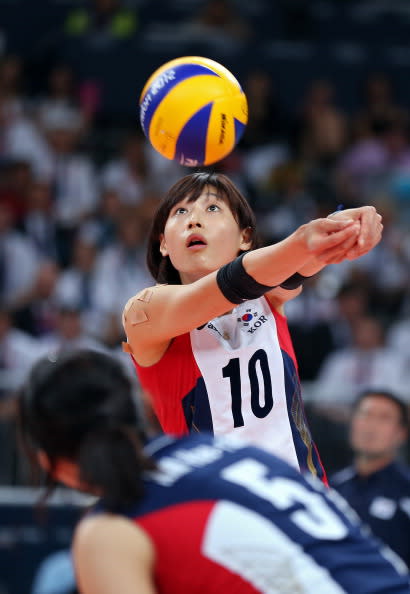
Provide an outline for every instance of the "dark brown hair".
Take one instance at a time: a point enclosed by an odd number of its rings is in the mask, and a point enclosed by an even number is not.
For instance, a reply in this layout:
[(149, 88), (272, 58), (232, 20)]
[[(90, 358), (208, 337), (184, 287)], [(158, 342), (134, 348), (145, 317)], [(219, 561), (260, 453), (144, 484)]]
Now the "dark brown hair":
[(145, 439), (143, 418), (134, 401), (132, 385), (122, 365), (112, 356), (93, 351), (79, 350), (62, 355), (55, 362), (45, 358), (34, 366), (28, 381), (19, 398), (18, 417), (20, 435), (23, 447), (31, 462), (36, 461), (36, 451), (44, 451), (50, 463), (50, 470), (47, 477), (48, 494), (53, 486), (53, 471), (62, 457), (78, 464), (80, 479), (90, 487), (90, 492), (100, 492), (107, 508), (113, 508), (138, 501), (143, 495), (143, 471), (155, 469), (155, 461), (143, 453), (142, 445)]
[(248, 202), (228, 177), (222, 174), (206, 172), (197, 172), (184, 177), (173, 185), (167, 193), (160, 205), (154, 217), (147, 243), (147, 262), (148, 268), (157, 282), (171, 284), (181, 284), (179, 274), (172, 264), (169, 257), (163, 257), (160, 251), (160, 236), (163, 232), (171, 210), (180, 201), (188, 197), (190, 202), (197, 201), (206, 186), (212, 186), (227, 202), (238, 225), (241, 230), (249, 229), (251, 234), (252, 249), (259, 247), (260, 243), (256, 234), (256, 223), (255, 216)]

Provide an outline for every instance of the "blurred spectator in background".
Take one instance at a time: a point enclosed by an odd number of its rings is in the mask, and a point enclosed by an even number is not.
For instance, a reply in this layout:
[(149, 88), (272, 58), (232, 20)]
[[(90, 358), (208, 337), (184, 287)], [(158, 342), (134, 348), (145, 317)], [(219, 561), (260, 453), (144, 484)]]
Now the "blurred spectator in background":
[(243, 154), (243, 169), (254, 193), (262, 195), (258, 202), (257, 207), (262, 210), (270, 205), (265, 203), (264, 196), (269, 190), (270, 179), (276, 167), (285, 163), (289, 156), (289, 145), (288, 133), (289, 119), (288, 115), (280, 104), (275, 90), (272, 76), (269, 72), (261, 68), (256, 68), (249, 71), (245, 79), (244, 89), (248, 102), (248, 122), (239, 146)]
[(39, 337), (45, 336), (53, 332), (56, 328), (57, 308), (56, 296), (55, 293), (60, 271), (55, 262), (51, 260), (47, 261), (43, 260), (39, 265), (33, 285), (27, 293), (21, 297), (15, 307), (13, 318), (16, 326), (34, 336)]
[(46, 181), (39, 181), (33, 180), (30, 185), (27, 192), (26, 210), (24, 218), (21, 226), (24, 233), (32, 242), (38, 255), (42, 259), (60, 261), (60, 253), (58, 239), (58, 230), (55, 218), (52, 188), (51, 184)]
[(372, 137), (376, 130), (383, 129), (386, 124), (392, 121), (408, 121), (408, 113), (397, 104), (392, 83), (386, 74), (382, 72), (369, 74), (369, 76), (363, 81), (362, 104), (358, 112), (353, 119), (353, 133), (355, 138), (367, 138)]
[(406, 359), (399, 353), (386, 346), (385, 339), (385, 330), (381, 321), (377, 317), (367, 314), (356, 319), (352, 332), (353, 342), (351, 346), (331, 352), (324, 361), (319, 373), (313, 390), (315, 403), (320, 409), (332, 411), (340, 416), (341, 420), (345, 420), (350, 411), (354, 397), (360, 390), (377, 386), (382, 386), (387, 390), (394, 391), (403, 398), (410, 402), (410, 387), (406, 375)]
[(372, 306), (386, 321), (390, 321), (402, 307), (409, 284), (410, 278), (410, 226), (404, 224), (405, 214), (404, 209), (399, 209), (388, 196), (383, 199), (374, 199), (373, 203), (382, 216), (384, 226), (382, 239), (371, 257), (366, 256), (351, 268), (371, 279), (372, 289)]
[(123, 204), (135, 205), (143, 201), (146, 196), (157, 193), (156, 180), (152, 170), (151, 164), (146, 153), (146, 144), (144, 138), (141, 134), (134, 133), (128, 136), (123, 145), (122, 154), (120, 158), (109, 161), (104, 167), (101, 174), (101, 184), (104, 191), (116, 191), (120, 200)]
[(385, 341), (385, 329), (381, 321), (376, 317), (367, 313), (356, 318), (352, 331), (352, 345), (329, 353), (324, 359), (316, 378), (309, 386), (309, 416), (313, 434), (320, 448), (325, 467), (329, 472), (337, 470), (347, 463), (346, 439), (347, 423), (350, 416), (355, 395), (362, 390), (382, 387), (385, 391), (393, 391), (406, 401), (410, 403), (410, 384), (408, 363), (405, 355), (388, 347)]
[(21, 299), (30, 291), (34, 284), (39, 264), (39, 260), (35, 248), (30, 239), (20, 232), (14, 229), (13, 214), (8, 204), (0, 202), (0, 297), (1, 301), (11, 308), (18, 307)]
[(265, 70), (258, 68), (250, 71), (245, 78), (243, 88), (248, 101), (248, 104), (251, 108), (248, 115), (248, 122), (241, 140), (241, 147), (247, 149), (276, 141), (282, 141), (286, 138), (287, 126), (287, 117), (282, 107), (279, 102), (273, 82), (273, 77)]
[(374, 128), (371, 135), (359, 139), (348, 147), (345, 153), (341, 158), (338, 165), (338, 181), (341, 186), (347, 187), (349, 192), (362, 202), (379, 194), (384, 189), (385, 193), (393, 188), (392, 183), (399, 174), (410, 169), (410, 149), (407, 125), (399, 120), (382, 121)]
[(98, 238), (98, 248), (104, 248), (116, 240), (117, 220), (121, 212), (121, 207), (123, 206), (117, 191), (113, 190), (102, 190), (100, 197), (100, 201), (95, 215), (92, 220), (86, 223), (81, 227), (86, 228), (90, 227), (94, 231), (90, 231)]
[(343, 469), (330, 479), (331, 485), (339, 491), (361, 518), (371, 529), (373, 533), (391, 547), (403, 560), (410, 569), (410, 471), (399, 462), (399, 453), (408, 440), (408, 410), (406, 405), (392, 393), (375, 389), (363, 392), (355, 403), (350, 426), (350, 445), (353, 451), (353, 462), (351, 467)]
[(355, 279), (349, 280), (338, 289), (328, 285), (326, 277), (320, 275), (310, 278), (305, 282), (303, 291), (299, 297), (287, 304), (286, 313), (296, 354), (299, 362), (299, 373), (304, 384), (305, 400), (315, 396), (315, 380), (322, 365), (331, 352), (351, 347), (354, 340), (353, 335), (355, 323), (369, 312), (369, 300), (372, 286), (363, 279)]
[(262, 211), (267, 200), (265, 195), (271, 181), (272, 175), (276, 168), (281, 165), (286, 164), (290, 156), (288, 143), (277, 141), (263, 144), (257, 144), (244, 152), (243, 161), (244, 172), (253, 190), (257, 195), (260, 194), (259, 203), (259, 207)]
[(8, 417), (14, 414), (14, 397), (16, 392), (23, 384), (33, 364), (39, 356), (37, 341), (31, 336), (12, 326), (12, 319), (9, 311), (4, 306), (0, 306), (0, 418)]
[(104, 297), (98, 293), (96, 267), (98, 238), (96, 227), (84, 226), (78, 230), (73, 246), (73, 258), (70, 266), (63, 271), (57, 283), (56, 290), (56, 298), (58, 302), (72, 305), (81, 311), (82, 325), (87, 334), (98, 339), (104, 339), (107, 331), (107, 315), (100, 301)]
[(297, 122), (300, 154), (305, 158), (326, 167), (332, 166), (347, 144), (347, 118), (335, 104), (335, 89), (329, 81), (323, 80), (316, 80), (310, 86), (303, 101), (301, 113)]
[(221, 42), (230, 43), (242, 43), (250, 40), (254, 33), (249, 23), (238, 12), (239, 5), (230, 0), (205, 0), (199, 4), (198, 12), (189, 20), (187, 20), (182, 30), (185, 34), (189, 33), (197, 39), (205, 39), (213, 42), (217, 44)]
[(50, 109), (55, 110), (56, 108), (61, 109), (70, 108), (75, 109), (79, 108), (78, 100), (76, 94), (76, 85), (74, 72), (70, 66), (63, 63), (56, 63), (50, 67), (47, 77), (46, 88), (43, 94), (36, 98), (34, 105), (36, 118), (41, 122), (46, 113)]
[(5, 202), (11, 209), (13, 216), (13, 224), (21, 224), (24, 220), (27, 213), (27, 208), (28, 196), (33, 179), (31, 165), (27, 160), (14, 158), (5, 158), (1, 165), (0, 176), (0, 202)]
[(20, 56), (13, 54), (7, 54), (0, 59), (0, 90), (3, 100), (3, 107), (10, 117), (17, 117), (21, 116), (25, 113), (26, 105), (26, 97), (23, 93), (23, 61)]
[(82, 120), (80, 112), (71, 108), (55, 107), (44, 114), (41, 124), (48, 142), (49, 152), (49, 181), (53, 184), (54, 196), (54, 210), (59, 229), (59, 235), (60, 243), (63, 254), (63, 264), (67, 264), (71, 256), (71, 244), (76, 226), (93, 214), (97, 207), (98, 201), (98, 190), (95, 166), (91, 158), (87, 155), (80, 153), (78, 147), (82, 130)]
[(49, 110), (64, 109), (72, 109), (80, 111), (82, 118), (82, 124), (85, 131), (92, 125), (94, 118), (100, 106), (101, 94), (101, 90), (96, 82), (91, 80), (78, 81), (73, 69), (70, 65), (61, 62), (53, 64), (48, 72), (46, 92), (34, 100), (34, 115), (36, 120), (41, 123)]
[(104, 351), (104, 346), (98, 341), (94, 339), (87, 334), (83, 325), (81, 314), (81, 309), (78, 305), (61, 303), (58, 308), (55, 331), (43, 337), (39, 341), (39, 345), (38, 349), (40, 356), (56, 357), (59, 353), (74, 350), (86, 348), (91, 350)]
[(153, 282), (145, 262), (145, 249), (144, 245), (147, 229), (144, 219), (139, 218), (139, 211), (135, 207), (123, 207), (117, 220), (117, 239), (102, 251), (98, 258), (96, 272), (96, 291), (99, 297), (100, 308), (108, 318), (108, 332), (104, 341), (110, 346), (115, 346), (123, 340), (123, 331), (121, 317), (127, 296), (135, 294), (144, 287)]
[[(39, 356), (38, 342), (30, 335), (13, 326), (11, 313), (4, 305), (0, 304), (0, 445), (0, 485), (8, 485), (15, 484), (17, 451), (16, 444), (16, 429), (14, 424), (16, 409), (16, 394), (26, 380), (32, 366)], [(3, 590), (0, 584), (0, 593)]]
[(410, 315), (398, 319), (392, 323), (388, 331), (386, 341), (389, 347), (401, 354), (401, 356), (404, 356), (407, 362), (407, 369), (410, 369)]
[(365, 316), (369, 310), (369, 301), (372, 288), (372, 284), (368, 281), (366, 277), (358, 278), (352, 277), (338, 289), (334, 303), (335, 307), (329, 321), (329, 329), (332, 339), (332, 346), (331, 350), (340, 349), (351, 347), (354, 343), (354, 329), (357, 322)]
[(299, 363), (300, 376), (304, 383), (305, 400), (316, 398), (316, 379), (325, 361), (333, 351), (340, 352), (344, 349), (353, 347), (354, 341), (354, 327), (357, 321), (367, 316), (370, 311), (369, 299), (372, 294), (372, 285), (365, 276), (348, 276), (346, 281), (340, 287), (331, 276), (318, 275), (307, 280), (304, 285), (304, 290), (297, 299), (287, 304), (286, 313), (296, 353), (300, 356)]
[(32, 121), (14, 110), (7, 98), (3, 96), (0, 87), (0, 158), (2, 161), (10, 159), (28, 162), (34, 175), (39, 177), (43, 177), (47, 175), (49, 171), (48, 163), (49, 159), (47, 144), (45, 140)]
[(273, 167), (268, 178), (265, 186), (258, 194), (264, 198), (259, 199), (258, 206), (264, 213), (261, 222), (261, 231), (267, 242), (271, 243), (282, 240), (302, 224), (319, 216), (317, 204), (306, 188), (306, 165), (301, 161), (290, 160), (285, 163)]

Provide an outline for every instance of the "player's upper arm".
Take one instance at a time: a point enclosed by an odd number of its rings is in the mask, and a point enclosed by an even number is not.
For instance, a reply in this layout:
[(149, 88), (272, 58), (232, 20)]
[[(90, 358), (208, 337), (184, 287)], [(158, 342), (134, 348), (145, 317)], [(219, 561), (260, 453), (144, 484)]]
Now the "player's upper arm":
[(84, 594), (156, 594), (152, 575), (155, 555), (152, 542), (143, 530), (129, 520), (120, 516), (104, 514), (84, 519), (76, 529), (73, 545), (73, 555), (79, 590)]
[(185, 333), (230, 310), (233, 306), (222, 294), (216, 284), (216, 271), (191, 284), (183, 285), (161, 285), (145, 289), (129, 300), (124, 308), (123, 323), (126, 335), (134, 353), (146, 348), (152, 348), (177, 336)]

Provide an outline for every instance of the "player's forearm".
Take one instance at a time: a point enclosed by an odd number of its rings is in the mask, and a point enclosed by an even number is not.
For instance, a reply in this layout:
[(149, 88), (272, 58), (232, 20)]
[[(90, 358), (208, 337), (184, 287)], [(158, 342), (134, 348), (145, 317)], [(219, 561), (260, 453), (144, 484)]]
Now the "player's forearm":
[(316, 258), (312, 257), (299, 269), (296, 271), (301, 275), (305, 277), (309, 277), (314, 275), (321, 271), (327, 264), (320, 261)]
[(273, 287), (278, 285), (290, 276), (301, 269), (312, 260), (312, 256), (307, 247), (302, 226), (284, 240), (275, 244), (249, 252), (244, 258), (243, 264), (246, 271), (251, 276), (259, 283)]

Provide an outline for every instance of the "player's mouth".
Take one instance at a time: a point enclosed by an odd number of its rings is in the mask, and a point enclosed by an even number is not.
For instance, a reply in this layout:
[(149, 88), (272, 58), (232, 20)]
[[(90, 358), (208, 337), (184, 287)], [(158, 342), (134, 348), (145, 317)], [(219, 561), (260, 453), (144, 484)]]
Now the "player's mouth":
[(192, 251), (196, 251), (202, 249), (207, 246), (207, 243), (203, 236), (202, 236), (198, 234), (194, 234), (189, 236), (186, 242), (186, 247)]

